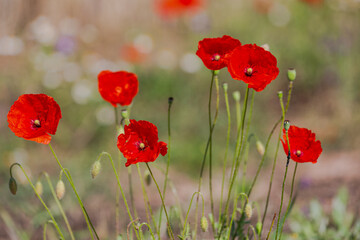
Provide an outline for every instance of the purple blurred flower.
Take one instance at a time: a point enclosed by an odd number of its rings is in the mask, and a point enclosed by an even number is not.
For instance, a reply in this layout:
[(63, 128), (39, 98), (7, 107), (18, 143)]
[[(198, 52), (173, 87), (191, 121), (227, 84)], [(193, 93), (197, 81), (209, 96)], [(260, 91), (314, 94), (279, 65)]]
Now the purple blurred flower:
[(68, 55), (73, 53), (75, 51), (76, 47), (76, 42), (73, 36), (63, 35), (59, 37), (56, 44), (56, 50), (60, 52)]
[(310, 178), (301, 178), (299, 184), (300, 189), (305, 189), (311, 186), (312, 182)]

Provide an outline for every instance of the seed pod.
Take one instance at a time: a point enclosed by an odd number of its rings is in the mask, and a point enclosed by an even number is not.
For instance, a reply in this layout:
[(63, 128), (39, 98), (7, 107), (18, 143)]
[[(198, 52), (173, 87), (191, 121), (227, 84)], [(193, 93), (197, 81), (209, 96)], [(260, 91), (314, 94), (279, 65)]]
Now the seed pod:
[(65, 186), (63, 181), (61, 180), (59, 180), (56, 186), (56, 195), (60, 201), (64, 196), (65, 194)]
[(14, 195), (16, 195), (17, 189), (17, 185), (16, 181), (12, 176), (9, 181), (9, 186), (10, 192)]
[(240, 101), (240, 92), (238, 91), (234, 91), (233, 93), (233, 97), (235, 101)]
[(265, 151), (264, 145), (258, 140), (256, 142), (256, 146), (258, 153), (262, 156), (264, 155)]
[(259, 236), (262, 230), (262, 223), (261, 222), (257, 222), (256, 227), (255, 225), (256, 232)]
[(94, 162), (91, 168), (91, 175), (93, 179), (100, 173), (101, 169), (101, 162), (98, 160)]
[(296, 70), (293, 68), (289, 68), (287, 73), (288, 77), (289, 82), (290, 81), (294, 81), (296, 78)]
[(41, 181), (38, 180), (35, 185), (35, 190), (37, 194), (41, 196), (43, 193), (43, 186), (41, 182)]
[(284, 123), (284, 127), (285, 131), (289, 131), (288, 130), (290, 127), (290, 121), (289, 120), (285, 120)]
[(201, 228), (203, 232), (207, 232), (208, 230), (208, 221), (206, 217), (204, 215), (201, 219)]
[(245, 214), (248, 219), (250, 219), (252, 215), (252, 208), (251, 204), (247, 203), (245, 207)]

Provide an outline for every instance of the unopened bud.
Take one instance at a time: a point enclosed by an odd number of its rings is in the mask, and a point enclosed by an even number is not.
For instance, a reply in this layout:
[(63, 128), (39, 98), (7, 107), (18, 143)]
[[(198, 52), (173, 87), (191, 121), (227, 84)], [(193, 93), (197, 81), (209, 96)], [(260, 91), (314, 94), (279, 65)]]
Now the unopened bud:
[(270, 51), (270, 46), (268, 44), (264, 44), (260, 46), (262, 47), (262, 48), (267, 51)]
[(14, 195), (16, 195), (17, 189), (17, 185), (16, 181), (12, 176), (9, 181), (9, 186), (10, 192)]
[(285, 120), (284, 123), (284, 127), (285, 131), (288, 131), (290, 127), (290, 121), (289, 120)]
[(65, 186), (63, 181), (61, 180), (59, 180), (56, 186), (56, 195), (60, 201), (64, 196), (65, 194)]
[(38, 195), (42, 195), (43, 193), (43, 186), (41, 182), (41, 181), (38, 180), (35, 185), (35, 190)]
[(223, 88), (225, 92), (228, 90), (228, 83), (223, 83)]
[(208, 221), (206, 217), (204, 215), (201, 219), (201, 228), (203, 232), (207, 232), (208, 230)]
[(128, 119), (128, 111), (124, 109), (124, 110), (121, 111), (121, 114), (122, 118), (126, 119), (127, 117)]
[(289, 68), (287, 72), (289, 82), (290, 81), (294, 81), (296, 78), (296, 70), (293, 68)]
[(264, 155), (265, 151), (264, 145), (258, 140), (256, 142), (256, 148), (259, 154), (262, 156)]
[(173, 97), (169, 97), (168, 100), (168, 104), (172, 104), (174, 99)]
[(91, 175), (93, 179), (100, 173), (101, 169), (101, 162), (98, 160), (94, 162), (91, 168)]
[(150, 185), (152, 180), (151, 177), (149, 170), (145, 170), (144, 175), (144, 179), (148, 187)]
[(262, 223), (261, 222), (257, 222), (256, 227), (255, 225), (256, 232), (259, 236), (262, 230)]
[(240, 92), (238, 91), (234, 91), (233, 93), (233, 97), (235, 101), (239, 102), (240, 100)]
[(277, 94), (280, 99), (283, 97), (283, 92), (281, 91), (280, 90)]
[(245, 207), (245, 214), (248, 219), (250, 219), (252, 215), (252, 208), (251, 204), (247, 203)]

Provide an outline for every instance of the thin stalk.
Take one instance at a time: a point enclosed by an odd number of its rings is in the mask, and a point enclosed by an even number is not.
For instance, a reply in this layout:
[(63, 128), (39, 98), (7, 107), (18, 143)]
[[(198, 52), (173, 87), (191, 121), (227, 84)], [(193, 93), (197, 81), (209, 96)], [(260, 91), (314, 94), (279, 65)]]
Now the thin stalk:
[[(147, 220), (150, 224), (151, 221), (152, 220), (156, 231), (159, 237), (160, 231), (159, 233), (158, 229), (156, 225), (156, 222), (154, 218), (152, 210), (147, 193), (145, 187), (144, 183), (144, 179), (141, 172), (140, 165), (137, 163), (136, 165), (140, 179), (141, 179), (141, 185), (143, 193), (145, 208), (147, 219)], [(151, 216), (151, 219), (150, 218)]]
[(106, 152), (99, 153), (98, 160), (101, 160), (103, 155), (106, 155), (109, 159), (111, 162), (112, 167), (115, 175), (116, 177), (117, 183), (120, 190), (121, 194), (123, 198), (124, 203), (128, 214), (131, 222), (133, 223), (134, 230), (136, 234), (137, 238), (139, 238), (138, 232), (136, 231), (136, 227), (134, 223), (133, 217), (132, 215), (128, 204), (122, 187), (121, 185), (119, 176), (116, 170), (116, 168), (113, 160), (110, 154)]
[[(115, 216), (116, 236), (117, 238), (120, 234), (120, 193), (119, 188), (116, 188), (116, 192), (115, 194), (116, 198), (115, 209)], [(116, 138), (120, 131), (120, 125), (118, 113), (118, 108), (116, 107), (114, 107), (115, 122), (116, 134)], [(118, 167), (120, 170), (121, 164), (121, 155), (119, 151), (118, 155), (119, 155)]]
[(282, 189), (281, 200), (279, 212), (278, 217), (276, 232), (275, 240), (277, 239), (279, 227), (281, 217), (281, 213), (283, 202), (284, 193), (285, 187), (285, 182), (287, 174), (289, 162), (291, 156), (290, 153), (291, 153), (289, 140), (288, 136), (288, 132), (287, 130), (285, 131), (286, 137), (288, 148), (288, 152), (287, 159), (286, 168), (283, 181)]
[(237, 208), (237, 204), (239, 197), (245, 197), (246, 201), (245, 200), (245, 205), (248, 201), (248, 196), (244, 193), (239, 193), (235, 199), (234, 200), (234, 205), (229, 226), (228, 235), (226, 239), (230, 239), (230, 235), (231, 229), (230, 229), (232, 225), (236, 214)]
[(127, 167), (128, 173), (129, 189), (130, 201), (134, 214), (135, 218), (139, 217), (137, 215), (137, 213), (136, 208), (134, 200), (133, 191), (132, 175), (132, 171), (131, 167), (132, 167), (131, 165)]
[[(236, 177), (238, 167), (236, 166), (239, 166), (240, 154), (243, 142), (245, 116), (246, 116), (247, 107), (249, 92), (249, 88), (248, 86), (246, 92), (245, 96), (244, 105), (242, 116), (241, 124), (241, 128), (240, 143), (236, 159), (235, 167), (236, 168), (232, 169), (233, 173), (230, 179), (231, 179), (229, 189), (224, 213), (227, 215), (229, 206), (230, 198), (232, 190)], [(238, 133), (240, 131), (240, 127), (239, 129)]]
[[(265, 208), (262, 220), (262, 224), (263, 226), (266, 217), (269, 201), (271, 192), (273, 179), (276, 165), (278, 152), (280, 144), (280, 140), (282, 132), (282, 128), (280, 128), (275, 155), (274, 157), (272, 171), (268, 189), (267, 197), (266, 201)], [(287, 101), (284, 113), (280, 119), (278, 121), (275, 126), (276, 127), (280, 122), (282, 123), (281, 127), (282, 126), (284, 125), (285, 117), (286, 114), (290, 105), (290, 102), (292, 93), (293, 85), (293, 81), (289, 81), (288, 92), (287, 97)], [(260, 237), (261, 239), (262, 230), (260, 233)], [(275, 130), (275, 129), (276, 128), (272, 129)]]
[(219, 213), (219, 218), (221, 218), (222, 213), (223, 195), (225, 180), (226, 169), (227, 163), (227, 159), (229, 144), (231, 128), (231, 117), (229, 103), (228, 97), (227, 86), (227, 84), (225, 88), (225, 83), (224, 86), (224, 94), (226, 107), (228, 123), (227, 134), (226, 146), (224, 160), (222, 177), (221, 192), (220, 200)]
[(63, 217), (68, 230), (71, 238), (73, 240), (75, 240), (72, 229), (70, 225), (67, 217), (58, 198), (57, 197), (54, 189), (49, 176), (46, 172), (43, 172), (43, 174), (45, 177), (47, 181), (52, 194), (55, 201), (59, 209), (61, 214)]
[(35, 187), (26, 173), (24, 169), (21, 164), (17, 163), (15, 163), (11, 165), (10, 170), (10, 175), (11, 179), (13, 177), (12, 172), (12, 168), (15, 166), (19, 166), (22, 171), (30, 185), (33, 189), (36, 195), (48, 213), (59, 235), (62, 239), (65, 239), (64, 236), (59, 227), (50, 210), (45, 203), (42, 198), (37, 192)]
[(142, 230), (141, 229), (143, 225), (146, 225), (148, 228), (150, 233), (153, 240), (155, 240), (155, 237), (153, 232), (149, 224), (145, 222), (144, 222), (140, 224), (139, 227), (140, 234), (142, 235)]
[(274, 213), (274, 214), (270, 228), (266, 239), (267, 240), (269, 239), (272, 228), (273, 227), (276, 216), (276, 213)]
[(295, 179), (296, 172), (297, 170), (298, 162), (296, 162), (294, 170), (293, 175), (292, 181), (290, 194), (289, 199), (288, 206), (284, 216), (283, 223), (281, 227), (281, 229), (279, 238), (280, 240), (282, 235), (284, 224), (285, 226), (285, 223), (287, 216), (288, 215), (291, 204), (293, 192)]
[(169, 234), (171, 239), (175, 239), (173, 233), (169, 219), (167, 211), (165, 205), (163, 197), (161, 193), (161, 191), (156, 180), (155, 179), (150, 167), (148, 163), (146, 161), (146, 165), (154, 182), (156, 186), (162, 202), (163, 208), (164, 206), (164, 211), (166, 216), (168, 229)]
[[(168, 99), (168, 125), (168, 143), (167, 148), (168, 146), (167, 157), (167, 163), (166, 167), (164, 184), (163, 188), (163, 192), (162, 193), (165, 201), (166, 196), (166, 192), (168, 177), (169, 168), (170, 164), (171, 154), (171, 129), (170, 125), (171, 121), (170, 115), (171, 117), (171, 108), (173, 100), (173, 98), (172, 97)], [(161, 224), (162, 220), (162, 207), (161, 205), (159, 220), (159, 225), (158, 227), (160, 233)]]
[(201, 196), (202, 200), (202, 216), (204, 216), (204, 198), (201, 192), (194, 192), (192, 196), (190, 202), (186, 215), (185, 220), (183, 225), (183, 229), (182, 236), (185, 240), (186, 236), (185, 237), (186, 230), (186, 226), (188, 218), (192, 204), (193, 200), (195, 196), (196, 195)]

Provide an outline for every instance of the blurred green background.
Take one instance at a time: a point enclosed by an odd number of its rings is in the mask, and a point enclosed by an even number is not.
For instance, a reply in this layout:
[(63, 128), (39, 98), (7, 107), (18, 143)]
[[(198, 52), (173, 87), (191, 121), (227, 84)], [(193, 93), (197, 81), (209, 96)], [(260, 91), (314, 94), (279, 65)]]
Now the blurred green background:
[[(132, 105), (131, 118), (150, 121), (159, 127), (159, 139), (167, 142), (167, 98), (173, 96), (171, 163), (174, 178), (188, 179), (190, 186), (185, 194), (194, 192), (199, 171), (208, 134), (207, 104), (211, 74), (195, 54), (198, 42), (206, 37), (220, 37), (225, 34), (238, 39), (243, 43), (268, 44), (273, 55), (277, 58), (280, 75), (263, 91), (256, 94), (251, 132), (255, 133), (263, 142), (280, 114), (277, 91), (287, 91), (286, 71), (290, 66), (297, 69), (297, 77), (287, 118), (298, 126), (312, 129), (321, 141), (324, 152), (319, 161), (325, 161), (324, 154), (341, 153), (354, 153), (359, 145), (360, 99), (360, 0), (326, 0), (322, 1), (278, 0), (217, 0), (199, 1), (197, 6), (165, 12), (159, 9), (159, 1), (131, 0), (86, 1), (82, 0), (44, 0), (22, 1), (0, 0), (0, 163), (1, 204), (0, 239), (8, 239), (20, 233), (11, 233), (12, 220), (16, 227), (12, 228), (27, 231), (29, 238), (36, 239), (41, 232), (41, 226), (46, 216), (30, 189), (19, 180), (19, 194), (13, 197), (8, 190), (9, 166), (14, 162), (19, 162), (26, 167), (34, 182), (40, 172), (47, 170), (55, 183), (59, 170), (48, 146), (17, 138), (7, 126), (7, 113), (15, 100), (23, 93), (45, 93), (53, 97), (60, 105), (63, 115), (52, 143), (63, 164), (70, 170), (86, 203), (95, 210), (99, 204), (106, 208), (96, 221), (104, 236), (112, 236), (114, 227), (111, 222), (113, 216), (115, 180), (108, 164), (104, 164), (104, 171), (109, 173), (92, 182), (88, 170), (100, 151), (107, 151), (117, 157), (113, 107), (101, 98), (97, 90), (97, 74), (102, 70), (127, 70), (137, 74), (139, 81), (139, 92)], [(214, 133), (214, 163), (220, 172), (225, 145), (227, 122), (223, 92), (221, 88), (219, 120)], [(233, 124), (235, 120), (235, 105), (231, 95), (236, 89), (244, 96), (246, 84), (232, 79), (225, 68), (220, 73), (220, 88), (223, 82), (228, 82)], [(70, 211), (70, 220), (79, 225), (77, 230), (86, 229), (74, 199), (64, 199), (65, 208)], [(232, 134), (230, 157), (233, 152), (236, 135)], [(159, 157), (157, 163), (163, 167), (167, 157)], [(123, 181), (127, 181), (126, 171), (122, 167)], [(269, 156), (275, 151), (273, 145)]]

